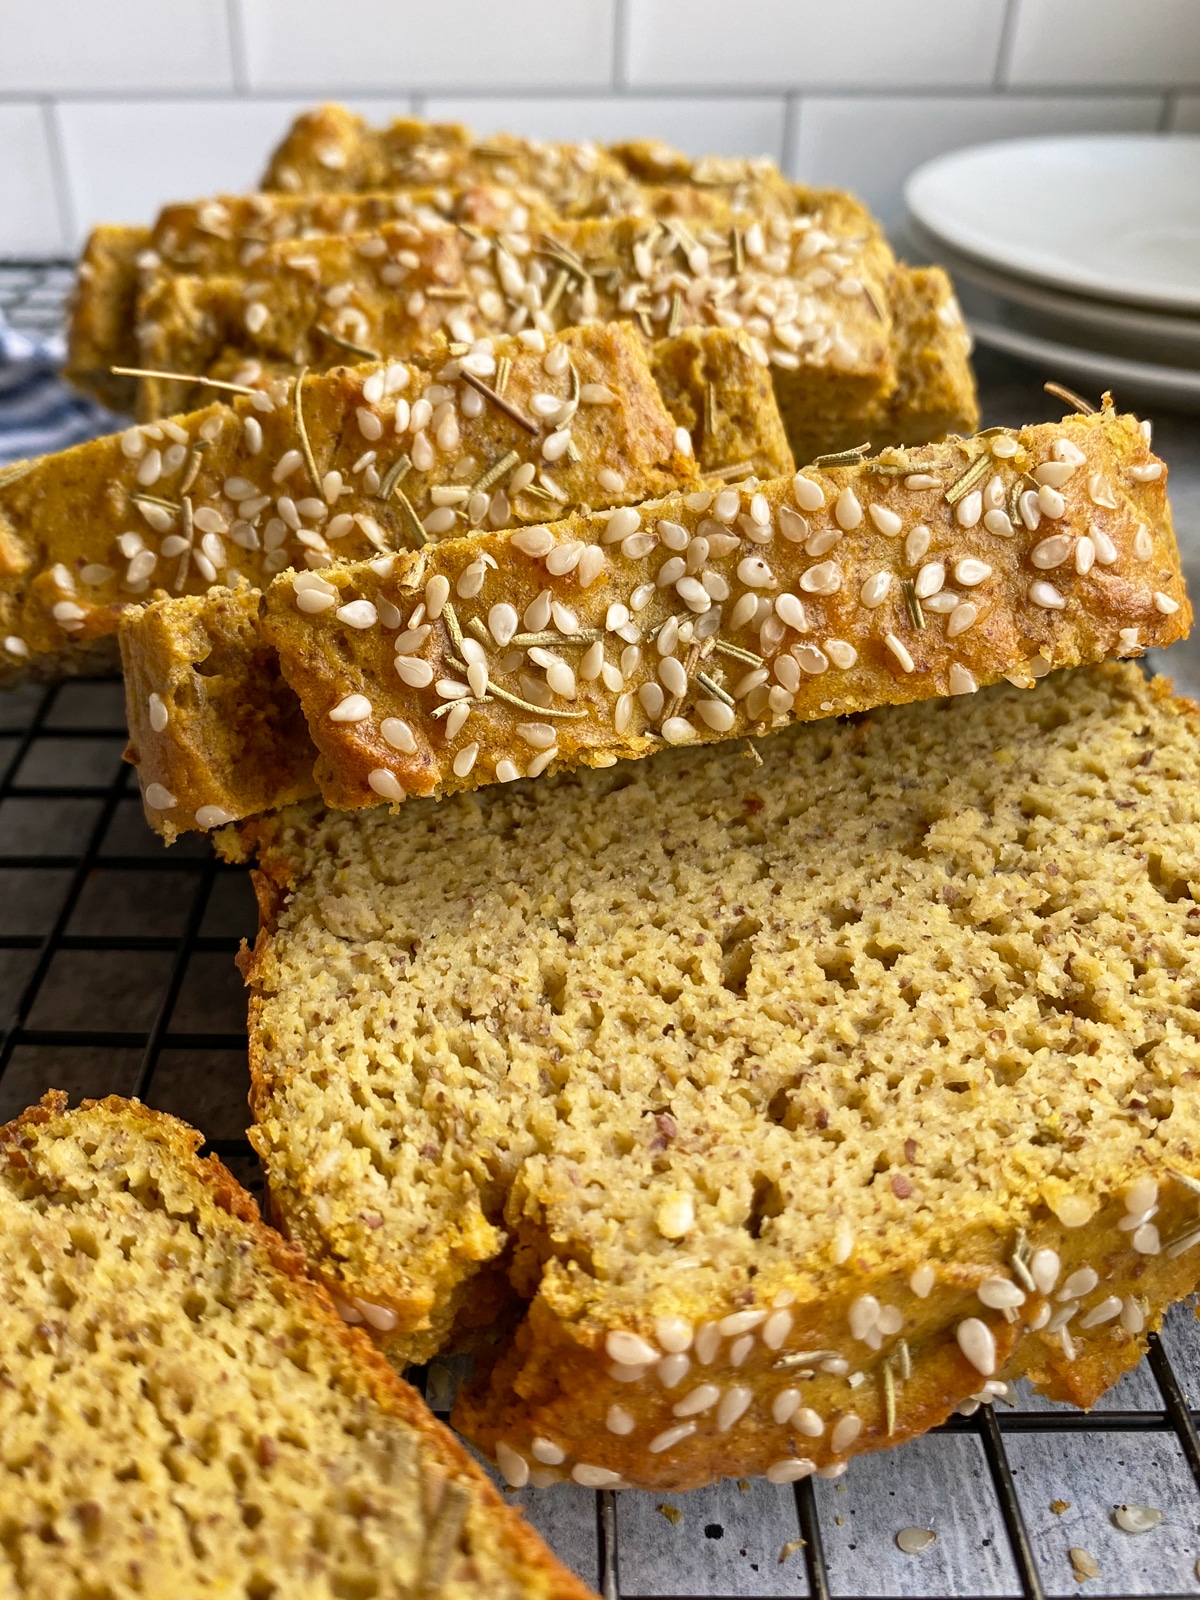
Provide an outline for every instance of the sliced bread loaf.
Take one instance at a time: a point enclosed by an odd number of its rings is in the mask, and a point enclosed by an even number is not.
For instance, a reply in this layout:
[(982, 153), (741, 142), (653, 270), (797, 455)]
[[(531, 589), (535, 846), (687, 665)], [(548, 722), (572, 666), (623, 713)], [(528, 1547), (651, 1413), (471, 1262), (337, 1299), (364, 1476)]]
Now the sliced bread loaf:
[[(1191, 622), (1164, 487), (1165, 473), (1134, 418), (1107, 412), (905, 452), (817, 465), (790, 479), (681, 493), (654, 504), (433, 546), (415, 553), (283, 576), (266, 592), (261, 623), (245, 608), (246, 651), (261, 660), (260, 635), (278, 651), (282, 677), (299, 698), (319, 758), (315, 778), (328, 804), (354, 809), (650, 754), (666, 745), (738, 738), (806, 720), (947, 694), (967, 694), (1004, 676), (1026, 684), (1048, 668), (1136, 653), (1184, 635)], [(228, 730), (195, 694), (193, 664), (206, 656), (204, 615), (229, 609), (218, 600), (147, 607), (123, 628), (131, 743), (151, 824), (169, 837), (190, 826), (201, 807), (247, 816)]]
[(796, 727), (758, 745), (757, 761), (731, 746), (670, 751), (652, 761), (357, 815), (300, 808), (222, 836), (231, 851), (259, 850), (262, 930), (250, 960), (254, 1140), (266, 1164), (276, 1213), (344, 1306), (401, 1363), (460, 1340), (486, 1274), (502, 1273), (526, 1315), (508, 1346), (481, 1345), (477, 1383), (456, 1418), (512, 1480), (680, 1488), (743, 1472), (788, 1482), (918, 1432), (1021, 1372), (1058, 1398), (1088, 1404), (1139, 1356), (1142, 1333), (1200, 1280), (1200, 714), (1131, 665), (1115, 665), (845, 722)]
[(65, 1095), (53, 1094), (0, 1133), (0, 1593), (40, 1600), (131, 1600), (135, 1596), (377, 1597), (381, 1600), (491, 1600), (497, 1596), (586, 1600), (587, 1588), (563, 1569), (440, 1424), (359, 1333), (343, 1326), (324, 1291), (306, 1277), (300, 1255), (259, 1222), (255, 1204), (215, 1158), (197, 1158), (200, 1135), (175, 1120), (116, 1097), (67, 1111)]

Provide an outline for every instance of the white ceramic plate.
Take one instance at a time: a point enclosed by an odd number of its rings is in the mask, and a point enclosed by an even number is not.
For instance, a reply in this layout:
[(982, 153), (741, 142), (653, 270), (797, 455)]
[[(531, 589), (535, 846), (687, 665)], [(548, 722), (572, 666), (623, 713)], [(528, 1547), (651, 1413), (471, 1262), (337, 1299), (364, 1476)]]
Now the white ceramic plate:
[(927, 163), (910, 176), (904, 191), (909, 209), (920, 224), (951, 247), (993, 267), (1061, 289), (1164, 310), (1200, 312), (1200, 136), (1096, 135), (1012, 140), (965, 149)]
[(947, 245), (911, 221), (908, 235), (915, 250), (940, 263), (952, 274), (961, 298), (974, 290), (985, 291), (989, 300), (1002, 309), (1002, 314), (987, 313), (992, 319), (1023, 327), (1043, 337), (1140, 361), (1187, 368), (1200, 368), (1200, 318), (1124, 306), (1048, 288), (980, 264)]
[(968, 324), (978, 344), (1001, 351), (1036, 365), (1046, 381), (1066, 381), (1081, 388), (1085, 398), (1098, 399), (1103, 390), (1112, 389), (1119, 410), (1135, 399), (1148, 400), (1186, 411), (1200, 411), (1200, 373), (1081, 349), (1044, 338), (976, 316), (968, 316)]

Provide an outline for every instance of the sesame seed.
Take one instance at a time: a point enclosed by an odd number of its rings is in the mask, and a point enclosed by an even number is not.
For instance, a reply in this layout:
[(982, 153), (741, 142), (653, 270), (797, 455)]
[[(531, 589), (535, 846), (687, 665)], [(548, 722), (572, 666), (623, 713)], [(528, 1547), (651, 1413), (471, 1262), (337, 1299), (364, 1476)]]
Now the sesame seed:
[(1154, 596), (1154, 603), (1160, 614), (1169, 615), (1179, 611), (1179, 603), (1163, 591), (1155, 591)]
[(394, 663), (396, 672), (403, 683), (412, 688), (424, 688), (433, 682), (434, 668), (430, 663), (422, 659), (408, 656), (396, 656)]
[(665, 1452), (691, 1435), (695, 1430), (696, 1426), (695, 1422), (684, 1422), (663, 1431), (650, 1441), (647, 1447), (650, 1453), (656, 1454)]
[(730, 1387), (723, 1395), (717, 1410), (716, 1423), (718, 1432), (727, 1432), (745, 1413), (753, 1399), (752, 1390), (744, 1386), (735, 1385)]
[[(800, 587), (804, 592), (825, 595), (837, 593), (841, 588), (843, 577), (842, 569), (836, 561), (828, 560), (817, 564), (807, 569), (800, 577)], [(739, 578), (743, 567), (748, 563), (744, 562), (738, 568)]]
[(788, 1458), (773, 1463), (766, 1469), (766, 1479), (773, 1484), (794, 1483), (810, 1476), (816, 1471), (815, 1462), (805, 1458)]
[(934, 1531), (915, 1527), (907, 1527), (896, 1533), (896, 1543), (899, 1549), (907, 1554), (919, 1554), (929, 1547), (935, 1542), (936, 1536)]
[(689, 1417), (711, 1409), (721, 1399), (721, 1391), (718, 1385), (710, 1383), (700, 1385), (672, 1406), (672, 1414), (678, 1417)]
[(1134, 1232), (1130, 1241), (1134, 1250), (1141, 1254), (1148, 1255), (1156, 1255), (1160, 1252), (1161, 1244), (1158, 1228), (1152, 1223), (1145, 1223)]
[(558, 1445), (543, 1437), (536, 1437), (531, 1444), (531, 1452), (535, 1459), (547, 1465), (554, 1466), (561, 1465), (566, 1458), (566, 1452)]
[(921, 567), (914, 582), (914, 591), (918, 599), (925, 599), (937, 593), (943, 588), (945, 580), (945, 565), (940, 562), (930, 562)]
[(949, 691), (951, 695), (971, 694), (977, 692), (979, 686), (975, 677), (967, 668), (956, 662), (951, 664), (949, 672)]
[(1056, 534), (1040, 541), (1034, 546), (1030, 554), (1030, 559), (1033, 566), (1042, 570), (1050, 570), (1063, 564), (1071, 555), (1073, 541), (1069, 534)]
[(697, 731), (692, 723), (683, 717), (673, 717), (665, 720), (662, 725), (662, 737), (669, 745), (680, 745), (695, 742), (698, 736)]
[(915, 663), (909, 651), (902, 641), (893, 633), (889, 633), (884, 636), (885, 644), (905, 673), (912, 673), (915, 669)]
[(605, 1339), (605, 1349), (611, 1360), (627, 1365), (643, 1363), (647, 1364), (658, 1360), (660, 1352), (639, 1336), (631, 1332), (623, 1330), (610, 1330)]
[(693, 1340), (693, 1327), (687, 1320), (679, 1316), (668, 1315), (659, 1318), (655, 1325), (655, 1336), (662, 1349), (673, 1354), (684, 1352), (691, 1347)]
[(221, 807), (214, 805), (206, 805), (197, 809), (195, 813), (195, 820), (199, 828), (207, 831), (212, 828), (225, 825), (235, 820), (234, 814)]
[(847, 486), (841, 492), (835, 504), (834, 517), (839, 527), (844, 531), (852, 531), (861, 524), (863, 515), (861, 506), (851, 487)]
[(956, 1340), (964, 1356), (984, 1377), (992, 1377), (996, 1367), (996, 1350), (994, 1336), (986, 1323), (977, 1318), (967, 1318), (960, 1322), (956, 1329)]
[(982, 1304), (991, 1309), (999, 1310), (1018, 1307), (1024, 1303), (1026, 1298), (1025, 1293), (1010, 1280), (998, 1275), (986, 1277), (980, 1284), (976, 1292)]
[(1066, 504), (1064, 496), (1057, 490), (1045, 484), (1037, 491), (1037, 503), (1041, 512), (1048, 517), (1054, 519), (1060, 518), (1065, 514)]
[(1077, 464), (1063, 461), (1052, 460), (1043, 463), (1036, 468), (1033, 474), (1035, 481), (1040, 485), (1046, 485), (1054, 489), (1061, 489), (1071, 476)]
[(1146, 483), (1156, 481), (1162, 476), (1163, 466), (1161, 462), (1154, 462), (1142, 465), (1131, 466), (1127, 469), (1129, 478), (1137, 483)]
[(1093, 504), (1109, 509), (1116, 509), (1116, 502), (1111, 489), (1105, 481), (1102, 474), (1098, 472), (1090, 476), (1088, 482), (1088, 495)]
[(968, 630), (977, 621), (979, 613), (977, 606), (972, 602), (967, 601), (954, 605), (948, 616), (946, 631), (948, 638), (953, 638)]
[[(612, 1488), (620, 1485), (622, 1481), (619, 1474), (608, 1469), (582, 1462), (578, 1462), (572, 1467), (571, 1474), (573, 1481), (583, 1486), (596, 1489)], [(652, 1443), (650, 1449), (654, 1448)]]
[(656, 1374), (664, 1387), (669, 1389), (675, 1386), (686, 1377), (691, 1365), (690, 1359), (685, 1353), (675, 1353), (663, 1357), (656, 1365)]
[(605, 1426), (609, 1432), (619, 1435), (627, 1435), (633, 1432), (636, 1425), (634, 1417), (626, 1410), (617, 1403), (609, 1406), (606, 1416)]
[(820, 484), (802, 474), (798, 473), (793, 480), (793, 495), (799, 510), (811, 513), (821, 509), (825, 502), (824, 491)]
[(150, 808), (157, 811), (162, 811), (173, 808), (177, 803), (176, 797), (161, 783), (152, 782), (145, 787), (143, 794), (143, 799)]
[(697, 1330), (694, 1342), (694, 1349), (697, 1360), (703, 1365), (708, 1365), (715, 1358), (721, 1342), (720, 1330), (716, 1323), (705, 1323)]
[(1095, 550), (1095, 559), (1098, 564), (1105, 566), (1114, 564), (1117, 560), (1117, 550), (1111, 538), (1093, 522), (1090, 530)]
[(335, 613), (336, 619), (357, 630), (364, 630), (377, 625), (378, 615), (375, 605), (367, 600), (361, 599), (339, 607)]
[(835, 1425), (830, 1437), (830, 1447), (836, 1453), (841, 1455), (858, 1437), (862, 1428), (862, 1420), (856, 1413), (849, 1413), (839, 1419)]
[(495, 1448), (496, 1462), (507, 1483), (514, 1488), (524, 1488), (529, 1479), (529, 1466), (522, 1455), (504, 1442), (498, 1442)]
[(372, 790), (386, 800), (397, 802), (404, 800), (404, 791), (395, 775), (385, 768), (375, 768), (368, 775), (368, 783)]
[(928, 1263), (923, 1263), (912, 1272), (909, 1281), (909, 1287), (916, 1296), (922, 1299), (926, 1298), (933, 1288), (936, 1276), (934, 1267)]
[(329, 713), (329, 720), (338, 723), (359, 723), (366, 720), (371, 715), (372, 707), (370, 700), (363, 694), (350, 694), (337, 703)]
[(516, 765), (512, 760), (506, 758), (496, 762), (495, 773), (497, 782), (506, 783), (518, 780), (522, 775)]
[(914, 473), (905, 477), (905, 487), (911, 490), (919, 491), (941, 488), (941, 480), (932, 474)]
[(1119, 1296), (1112, 1295), (1107, 1297), (1080, 1318), (1079, 1327), (1086, 1330), (1112, 1320), (1118, 1316), (1122, 1309), (1122, 1302)]
[(1035, 605), (1044, 609), (1064, 609), (1066, 604), (1065, 598), (1052, 584), (1043, 580), (1036, 580), (1030, 584), (1028, 593), (1030, 601)]

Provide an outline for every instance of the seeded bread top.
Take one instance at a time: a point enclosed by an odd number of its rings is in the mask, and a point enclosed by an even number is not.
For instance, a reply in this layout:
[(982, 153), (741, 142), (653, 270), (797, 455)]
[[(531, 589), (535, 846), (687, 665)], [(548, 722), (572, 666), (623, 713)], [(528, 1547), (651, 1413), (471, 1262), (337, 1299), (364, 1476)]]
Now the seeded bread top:
[[(115, 632), (122, 608), (153, 591), (196, 595), (218, 581), (263, 584), (284, 568), (364, 556), (476, 528), (544, 518), (570, 506), (633, 501), (697, 479), (690, 434), (674, 424), (638, 339), (616, 324), (480, 343), (456, 358), (336, 370), (302, 382), (282, 379), (224, 405), (149, 425), (0, 472), (0, 674)], [(767, 383), (751, 381), (752, 358), (740, 350), (736, 335), (713, 333), (686, 354), (713, 388), (716, 405), (758, 431), (721, 440), (752, 469), (790, 459)], [(753, 417), (740, 408), (743, 387), (757, 398)], [(687, 384), (672, 365), (672, 388), (681, 393)]]
[(676, 750), (645, 763), (356, 815), (298, 809), (247, 827), (232, 848), (262, 847), (264, 927), (251, 966), (255, 1136), (281, 1216), (329, 1281), (383, 1309), (397, 1352), (436, 1349), (481, 1264), (511, 1250), (513, 1286), (585, 1335), (680, 1315), (695, 1326), (790, 1294), (802, 1318), (930, 1266), (950, 1284), (1002, 1268), (1018, 1230), (1051, 1213), (1073, 1229), (1153, 1167), (1200, 1178), (1199, 1064), (1191, 1008), (1200, 944), (1188, 884), (1200, 881), (1200, 767), (1196, 712), (1128, 665), (1051, 677), (1030, 694), (1002, 684), (975, 697), (881, 712), (862, 723), (798, 726), (758, 745), (761, 766), (733, 747)]
[[(889, 286), (895, 260), (869, 214), (846, 195), (814, 192), (802, 214), (750, 217), (726, 207), (694, 230), (679, 218), (561, 222), (533, 237), (394, 222), (362, 234), (272, 244), (246, 274), (204, 278), (168, 273), (149, 284), (138, 306), (143, 366), (185, 373), (238, 372), (241, 361), (329, 362), (331, 337), (382, 355), (405, 355), (523, 327), (554, 328), (613, 318), (629, 320), (647, 341), (706, 324), (745, 329), (780, 384), (803, 394), (820, 380), (832, 416), (851, 404), (860, 409), (895, 389)], [(142, 390), (143, 414), (154, 415), (187, 403), (175, 389), (146, 381)]]
[(368, 1592), (393, 1600), (534, 1596), (585, 1600), (587, 1589), (560, 1567), (454, 1440), (360, 1335), (343, 1327), (326, 1294), (307, 1278), (299, 1254), (260, 1224), (254, 1203), (216, 1159), (198, 1160), (199, 1133), (135, 1103), (114, 1098), (67, 1112), (60, 1093), (0, 1130), (0, 1337), (2, 1341), (0, 1511), (5, 1529), (5, 1595), (66, 1599), (226, 1593), (323, 1597)]

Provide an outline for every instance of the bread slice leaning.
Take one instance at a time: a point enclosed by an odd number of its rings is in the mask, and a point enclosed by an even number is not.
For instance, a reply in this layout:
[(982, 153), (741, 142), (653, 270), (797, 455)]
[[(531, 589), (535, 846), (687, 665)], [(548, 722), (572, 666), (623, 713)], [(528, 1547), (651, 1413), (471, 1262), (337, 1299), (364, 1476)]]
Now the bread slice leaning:
[(115, 1097), (67, 1111), (65, 1095), (51, 1094), (0, 1133), (0, 1594), (59, 1600), (224, 1594), (301, 1597), (369, 1595), (388, 1600), (530, 1597), (585, 1600), (590, 1591), (564, 1569), (364, 1336), (341, 1323), (324, 1291), (306, 1277), (299, 1254), (260, 1223), (254, 1202), (216, 1158), (198, 1159), (199, 1134), (172, 1118)]
[[(1029, 685), (1050, 668), (1138, 653), (1185, 635), (1191, 622), (1165, 490), (1165, 473), (1134, 418), (1105, 412), (862, 459), (856, 452), (771, 482), (699, 487), (650, 503), (529, 528), (455, 539), (416, 552), (282, 576), (261, 599), (229, 594), (149, 605), (122, 627), (131, 758), (138, 766), (148, 821), (168, 838), (221, 812), (226, 820), (258, 810), (273, 781), (284, 804), (308, 776), (329, 804), (348, 810), (651, 754), (666, 745), (743, 738), (807, 720), (977, 689), (1004, 676)], [(264, 740), (244, 741), (238, 705), (255, 707), (283, 692), (296, 696), (309, 729), (300, 749), (286, 742), (296, 723), (269, 722)], [(198, 695), (195, 678), (211, 656), (224, 663), (218, 695)], [(265, 643), (277, 649), (281, 688), (271, 687)]]
[(479, 1343), (475, 1384), (454, 1420), (516, 1483), (553, 1481), (679, 1489), (742, 1473), (792, 1481), (918, 1433), (1023, 1373), (1055, 1397), (1088, 1405), (1139, 1357), (1144, 1331), (1200, 1280), (1200, 712), (1124, 663), (836, 723), (798, 725), (756, 745), (761, 765), (728, 744), (372, 813), (295, 810), (247, 827), (240, 848), (260, 847), (263, 928), (250, 961), (252, 1108), (276, 1214), (341, 1301), (402, 1362), (469, 1339), (480, 1307), (509, 1299), (505, 1340)]

